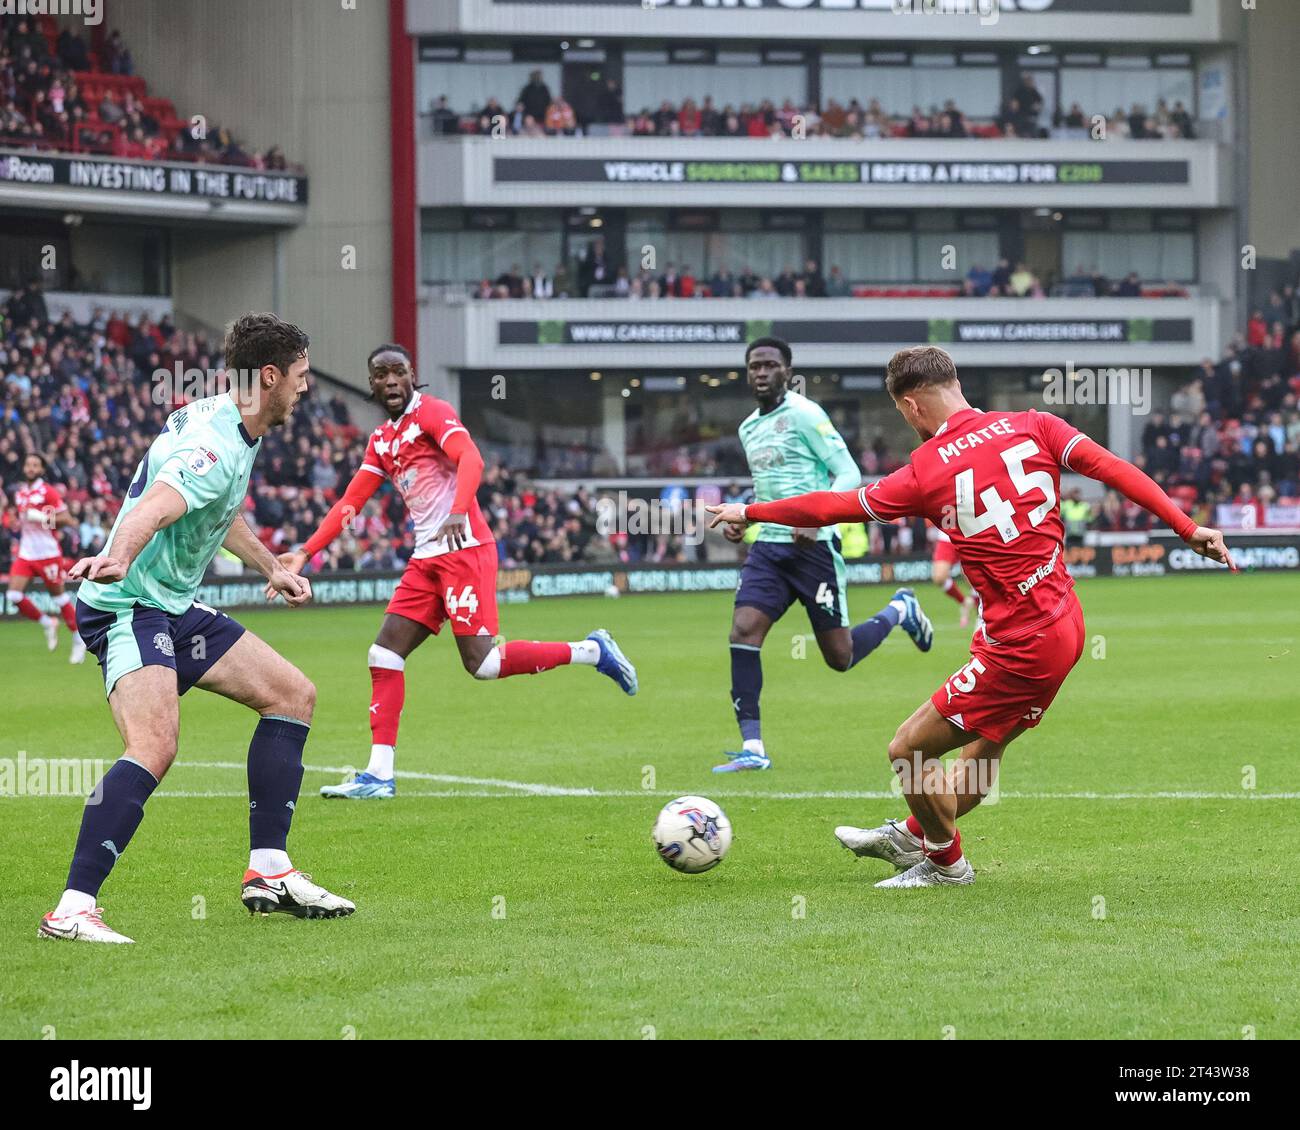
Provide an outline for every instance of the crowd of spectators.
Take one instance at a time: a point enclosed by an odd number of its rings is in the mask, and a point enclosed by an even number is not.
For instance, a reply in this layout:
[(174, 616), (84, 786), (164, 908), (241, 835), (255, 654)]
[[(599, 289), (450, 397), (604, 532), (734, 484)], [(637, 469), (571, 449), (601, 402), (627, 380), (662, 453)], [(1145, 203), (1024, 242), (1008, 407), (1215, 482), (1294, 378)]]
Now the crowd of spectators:
[(116, 29), (92, 48), (80, 34), (68, 26), (55, 35), (52, 23), (41, 23), (42, 17), (0, 16), (0, 145), (26, 149), (102, 154), (144, 160), (178, 160), (283, 171), (289, 167), (278, 145), (262, 153), (248, 149), (225, 128), (213, 123), (197, 129), (191, 122), (178, 119), (169, 100), (148, 97), (146, 84), (136, 76), (131, 52)]
[[(1235, 336), (1217, 362), (1208, 357), (1171, 398), (1168, 412), (1153, 412), (1142, 430), (1139, 465), (1206, 525), (1216, 525), (1219, 505), (1237, 507), (1238, 524), (1265, 527), (1269, 506), (1300, 507), (1300, 298), (1294, 285), (1272, 292), (1263, 309), (1253, 312), (1245, 332)], [(1148, 529), (1149, 516), (1113, 494), (1107, 497), (1097, 523), (1103, 529)]]
[[(575, 107), (560, 93), (553, 93), (540, 72), (535, 70), (509, 106), (490, 96), (483, 105), (462, 111), (451, 106), (446, 94), (437, 98), (428, 111), (435, 135), (471, 134), (537, 137), (593, 134), (636, 137), (839, 138), (866, 140), (889, 138), (1033, 138), (1049, 136), (1052, 131), (1042, 125), (1044, 99), (1032, 74), (1026, 73), (993, 115), (974, 121), (951, 99), (930, 107), (913, 106), (910, 113), (892, 113), (884, 108), (878, 98), (840, 100), (829, 97), (821, 107), (797, 103), (793, 99), (717, 104), (712, 96), (663, 99), (658, 106), (632, 111), (614, 79), (583, 90)], [(1098, 139), (1156, 139), (1194, 136), (1192, 118), (1181, 100), (1170, 106), (1161, 98), (1152, 113), (1137, 103), (1127, 112), (1117, 107), (1111, 115), (1086, 115), (1078, 103), (1054, 111), (1051, 127), (1065, 137), (1083, 131)]]
[(596, 238), (572, 265), (561, 262), (551, 274), (536, 262), (526, 273), (517, 262), (495, 278), (485, 278), (472, 288), (473, 297), (480, 299), (581, 297), (627, 299), (693, 298), (992, 297), (1102, 297), (1185, 296), (1186, 288), (1171, 282), (1147, 289), (1135, 271), (1118, 280), (1110, 280), (1093, 267), (1078, 266), (1072, 274), (1058, 281), (1045, 283), (1024, 263), (1001, 258), (992, 268), (974, 264), (958, 284), (903, 286), (888, 284), (865, 285), (850, 282), (838, 263), (823, 272), (817, 260), (807, 259), (800, 270), (789, 264), (776, 276), (761, 274), (748, 265), (736, 271), (724, 266), (708, 275), (698, 275), (690, 264), (667, 263), (661, 271), (643, 269), (630, 276), (625, 266), (614, 267), (601, 238)]
[[(22, 456), (35, 451), (45, 457), (49, 480), (62, 488), (77, 524), (59, 529), (66, 557), (73, 558), (102, 550), (131, 476), (181, 394), (192, 392), (191, 372), (206, 373), (207, 391), (217, 391), (221, 366), (219, 347), (202, 333), (182, 332), (167, 317), (158, 322), (98, 308), (87, 325), (67, 314), (51, 321), (39, 285), (17, 290), (4, 305), (0, 346), (0, 481), (4, 495), (3, 531), (0, 535), (0, 573), (7, 573), (16, 544), (16, 517), (9, 503), (22, 480)], [(268, 547), (280, 553), (305, 541), (359, 467), (366, 439), (342, 395), (326, 395), (318, 384), (283, 428), (272, 430), (263, 440), (244, 515)], [(596, 527), (594, 501), (585, 491), (569, 494), (538, 490), (527, 478), (496, 464), (488, 467), (478, 498), (497, 537), (503, 565), (616, 560), (619, 555)], [(400, 569), (414, 549), (402, 499), (387, 485), (315, 563), (322, 569)], [(620, 546), (623, 555), (644, 551), (640, 544)]]
[[(221, 365), (218, 343), (171, 323), (97, 308), (87, 324), (78, 323), (69, 312), (52, 320), (38, 284), (15, 291), (4, 305), (0, 349), (0, 480), (5, 492), (0, 572), (6, 572), (17, 541), (10, 500), (21, 479), (22, 456), (33, 451), (45, 456), (49, 479), (62, 488), (77, 524), (60, 530), (68, 558), (102, 550), (130, 477), (181, 391), (157, 374), (200, 370), (215, 390)], [(1202, 524), (1214, 524), (1223, 503), (1254, 512), (1252, 525), (1267, 526), (1268, 506), (1300, 506), (1300, 293), (1290, 284), (1272, 294), (1217, 361), (1208, 358), (1171, 397), (1168, 410), (1152, 413), (1143, 429), (1136, 461)], [(267, 434), (246, 502), (246, 519), (268, 546), (278, 552), (299, 545), (312, 532), (358, 467), (366, 438), (342, 394), (326, 394), (318, 384), (286, 426)], [(673, 536), (629, 536), (601, 528), (597, 499), (586, 491), (546, 490), (499, 459), (489, 458), (478, 500), (497, 539), (502, 566), (697, 559), (710, 553)], [(404, 505), (389, 485), (313, 564), (323, 570), (401, 568), (414, 547)], [(671, 445), (658, 447), (633, 434), (630, 445), (642, 451), (638, 473), (667, 477), (745, 475), (732, 435), (693, 430), (684, 424)], [(1111, 492), (1083, 523), (1095, 529), (1138, 530), (1150, 528), (1150, 516)], [(875, 477), (895, 469), (904, 458), (878, 437), (857, 453), (865, 475)], [(744, 497), (738, 484), (724, 494)]]

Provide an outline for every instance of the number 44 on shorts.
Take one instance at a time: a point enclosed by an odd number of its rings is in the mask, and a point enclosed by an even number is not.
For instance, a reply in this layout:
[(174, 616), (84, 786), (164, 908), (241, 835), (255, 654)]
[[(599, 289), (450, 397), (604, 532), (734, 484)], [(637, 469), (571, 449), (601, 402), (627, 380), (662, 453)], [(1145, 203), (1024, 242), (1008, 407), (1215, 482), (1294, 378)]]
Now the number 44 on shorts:
[(447, 587), (444, 599), (444, 603), (448, 613), (453, 617), (463, 611), (471, 616), (477, 612), (479, 605), (479, 601), (472, 585), (465, 585), (458, 597), (453, 587)]

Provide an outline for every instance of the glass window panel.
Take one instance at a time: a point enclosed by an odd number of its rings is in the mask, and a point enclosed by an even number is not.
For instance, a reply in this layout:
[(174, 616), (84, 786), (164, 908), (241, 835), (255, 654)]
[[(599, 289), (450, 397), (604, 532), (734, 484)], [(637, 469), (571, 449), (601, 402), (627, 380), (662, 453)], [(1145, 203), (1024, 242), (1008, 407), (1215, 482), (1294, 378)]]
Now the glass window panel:
[(1163, 233), (1065, 232), (1062, 241), (1062, 253), (1066, 269), (1072, 271), (1079, 265), (1096, 269), (1110, 279), (1118, 279), (1134, 271), (1144, 280), (1194, 282), (1195, 238), (1192, 233)]
[(965, 113), (974, 118), (992, 117), (997, 114), (1000, 98), (1000, 77), (997, 67), (937, 67), (925, 68), (874, 66), (854, 70), (837, 68), (822, 72), (823, 100), (834, 99), (845, 105), (855, 97), (864, 107), (875, 97), (887, 113), (897, 116), (910, 115), (915, 105), (927, 110), (932, 106), (941, 106), (950, 98)]
[(653, 110), (666, 100), (677, 108), (687, 96), (699, 103), (708, 95), (719, 108), (772, 101), (778, 105), (788, 99), (800, 106), (807, 101), (807, 72), (804, 66), (765, 65), (761, 67), (724, 67), (705, 64), (692, 65), (647, 66), (624, 64), (625, 110), (632, 115), (644, 109)]
[[(978, 264), (990, 270), (996, 266), (999, 256), (999, 241), (996, 232), (952, 231), (944, 233), (918, 233), (916, 237), (917, 257), (915, 280), (938, 283), (960, 283), (971, 267)], [(943, 266), (945, 250), (949, 245), (955, 250), (956, 270), (945, 270)]]
[(524, 271), (529, 271), (535, 262), (548, 272), (553, 271), (560, 258), (561, 232), (555, 229), (549, 232), (535, 231), (484, 232), (472, 231), (423, 231), (421, 243), (421, 278), (424, 283), (477, 282), (485, 278), (494, 279), (516, 263)]
[(557, 63), (509, 62), (481, 62), (477, 63), (423, 63), (417, 68), (418, 106), (420, 113), (427, 113), (438, 96), (446, 95), (451, 108), (458, 113), (465, 114), (482, 107), (489, 97), (495, 97), (507, 111), (511, 110), (533, 71), (539, 70), (553, 97), (561, 92), (561, 66)]
[(1193, 105), (1194, 75), (1191, 69), (1153, 69), (1135, 70), (1115, 65), (1113, 60), (1101, 68), (1061, 68), (1061, 104), (1066, 108), (1077, 102), (1085, 112), (1112, 114), (1117, 107), (1128, 113), (1135, 104), (1143, 106), (1150, 114), (1162, 98), (1169, 106), (1180, 100), (1190, 109)]

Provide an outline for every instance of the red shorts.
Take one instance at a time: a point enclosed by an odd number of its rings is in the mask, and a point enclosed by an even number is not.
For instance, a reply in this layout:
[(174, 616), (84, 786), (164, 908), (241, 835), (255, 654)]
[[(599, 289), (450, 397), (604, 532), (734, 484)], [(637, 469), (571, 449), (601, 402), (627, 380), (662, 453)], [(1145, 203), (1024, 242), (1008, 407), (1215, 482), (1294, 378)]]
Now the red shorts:
[(933, 548), (932, 562), (936, 563), (945, 562), (951, 565), (955, 565), (959, 563), (958, 555), (954, 546), (951, 541), (935, 540)]
[(435, 557), (411, 558), (385, 612), (421, 623), (437, 634), (445, 621), (450, 619), (455, 636), (496, 635), (498, 631), (496, 587), (498, 560), (496, 543), (486, 543)]
[(972, 658), (946, 681), (930, 698), (937, 711), (960, 728), (995, 742), (1004, 742), (1018, 727), (1036, 727), (1082, 653), (1085, 639), (1084, 615), (1076, 596), (1071, 592), (1061, 615), (1035, 633), (1010, 643), (991, 644), (980, 631), (972, 642)]
[(43, 580), (47, 586), (51, 584), (62, 584), (66, 579), (66, 572), (62, 555), (38, 560), (28, 560), (18, 557), (13, 558), (10, 575), (14, 577), (37, 577)]

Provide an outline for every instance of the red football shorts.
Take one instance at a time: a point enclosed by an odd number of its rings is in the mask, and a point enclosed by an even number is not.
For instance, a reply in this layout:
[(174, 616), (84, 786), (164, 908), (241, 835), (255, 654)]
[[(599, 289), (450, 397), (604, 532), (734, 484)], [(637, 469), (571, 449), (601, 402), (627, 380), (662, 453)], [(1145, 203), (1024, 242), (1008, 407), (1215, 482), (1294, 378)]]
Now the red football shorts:
[(43, 580), (47, 584), (62, 584), (66, 578), (66, 571), (64, 567), (64, 559), (62, 555), (38, 560), (27, 560), (17, 556), (13, 559), (10, 571), (11, 576), (35, 577)]
[(446, 620), (450, 620), (455, 636), (496, 635), (498, 631), (496, 587), (498, 562), (497, 549), (495, 543), (486, 543), (435, 557), (410, 559), (385, 613), (397, 615), (423, 624), (436, 634)]
[(930, 698), (940, 714), (962, 729), (995, 742), (1003, 742), (1019, 727), (1036, 727), (1083, 651), (1085, 630), (1082, 608), (1072, 590), (1060, 616), (1028, 637), (1002, 644), (991, 644), (980, 631), (972, 641), (971, 659), (949, 678)]
[(936, 563), (945, 562), (954, 566), (960, 562), (955, 548), (951, 541), (935, 540), (933, 547), (932, 561)]

